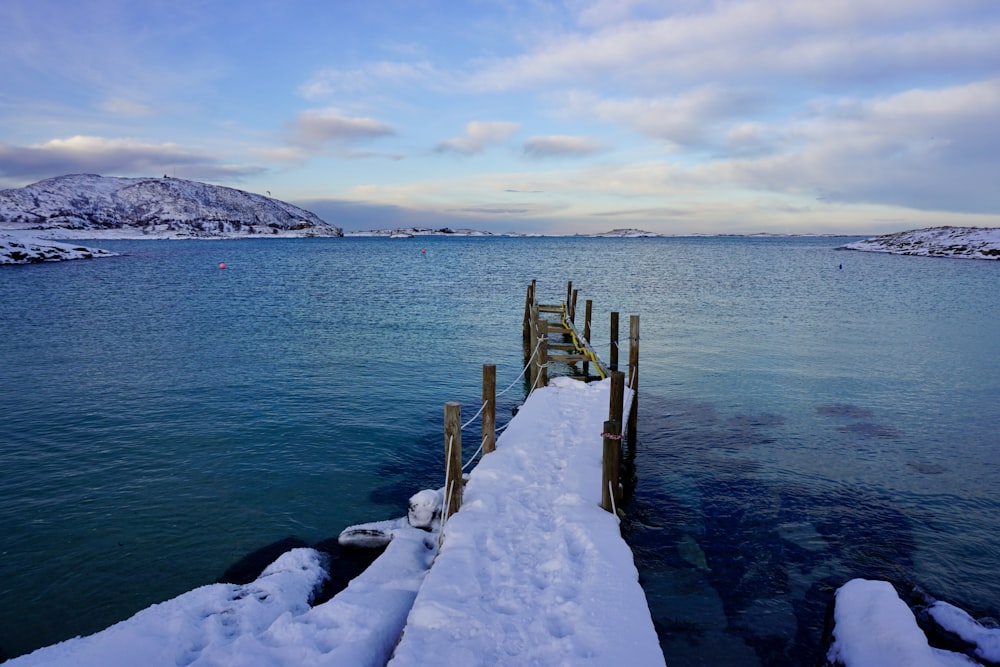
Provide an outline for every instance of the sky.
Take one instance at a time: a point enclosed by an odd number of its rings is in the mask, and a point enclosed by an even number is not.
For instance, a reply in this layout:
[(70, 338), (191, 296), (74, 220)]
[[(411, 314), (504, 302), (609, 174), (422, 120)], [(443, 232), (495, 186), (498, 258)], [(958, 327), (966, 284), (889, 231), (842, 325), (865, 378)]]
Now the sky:
[(20, 187), (45, 178), (83, 172), (114, 176), (175, 176), (257, 192), (298, 204), (346, 230), (452, 226), (502, 232), (585, 233), (632, 227), (660, 233), (878, 233), (940, 225), (1000, 226), (1000, 4), (993, 0), (562, 0), (336, 0), (143, 0), (3, 0), (0, 17), (0, 188)]

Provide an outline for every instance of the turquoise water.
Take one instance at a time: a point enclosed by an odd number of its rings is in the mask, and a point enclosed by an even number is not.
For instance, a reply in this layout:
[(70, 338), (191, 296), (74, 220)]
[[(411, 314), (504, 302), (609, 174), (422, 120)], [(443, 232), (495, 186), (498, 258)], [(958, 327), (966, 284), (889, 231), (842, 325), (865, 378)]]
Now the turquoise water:
[[(836, 252), (843, 239), (619, 239), (347, 239), (101, 242), (123, 256), (103, 260), (4, 268), (0, 273), (0, 402), (0, 651), (7, 656), (106, 626), (148, 605), (217, 579), (234, 562), (265, 545), (292, 535), (310, 544), (332, 537), (349, 524), (399, 516), (413, 491), (440, 484), (442, 404), (457, 399), (475, 413), (483, 363), (496, 363), (501, 389), (515, 380), (521, 359), (520, 325), (526, 284), (537, 278), (542, 300), (560, 301), (568, 278), (595, 305), (594, 343), (606, 343), (608, 311), (621, 311), (624, 338), (629, 313), (642, 314), (640, 426), (635, 492), (625, 524), (669, 664), (806, 664), (818, 657), (824, 614), (834, 588), (853, 576), (889, 578), (902, 587), (911, 583), (980, 615), (999, 612), (1000, 457), (995, 426), (1000, 420), (1000, 319), (995, 316), (1000, 263)], [(524, 394), (517, 385), (501, 404), (501, 423)]]

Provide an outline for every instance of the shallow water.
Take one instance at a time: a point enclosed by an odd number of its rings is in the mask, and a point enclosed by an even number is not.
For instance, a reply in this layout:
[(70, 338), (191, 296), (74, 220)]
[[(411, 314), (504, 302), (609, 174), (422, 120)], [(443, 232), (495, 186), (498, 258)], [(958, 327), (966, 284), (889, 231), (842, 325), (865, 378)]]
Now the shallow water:
[[(442, 403), (458, 399), (474, 414), (483, 363), (497, 363), (501, 389), (521, 370), (520, 327), (525, 285), (537, 277), (542, 300), (560, 301), (568, 278), (594, 305), (594, 343), (607, 343), (607, 313), (619, 309), (625, 337), (629, 312), (641, 314), (641, 393), (635, 493), (625, 526), (669, 664), (808, 664), (818, 658), (824, 613), (835, 587), (857, 575), (919, 586), (976, 614), (999, 614), (1000, 459), (994, 427), (1000, 416), (1000, 319), (994, 316), (1000, 263), (834, 252), (845, 239), (529, 239), (419, 238), (140, 242), (103, 242), (118, 258), (0, 270), (0, 396), (6, 411), (0, 426), (0, 646), (6, 656), (105, 626), (151, 604), (214, 580), (245, 554), (291, 535), (314, 545), (353, 523), (400, 516), (411, 492), (440, 483)], [(518, 383), (501, 402), (501, 423), (524, 394)]]

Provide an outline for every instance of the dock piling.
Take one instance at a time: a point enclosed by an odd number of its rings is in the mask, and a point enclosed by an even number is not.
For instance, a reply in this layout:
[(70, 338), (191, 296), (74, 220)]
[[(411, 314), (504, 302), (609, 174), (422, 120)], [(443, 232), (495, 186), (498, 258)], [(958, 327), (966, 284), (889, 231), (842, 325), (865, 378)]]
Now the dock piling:
[(446, 402), (444, 408), (444, 441), (446, 462), (445, 487), (445, 505), (442, 519), (446, 520), (461, 507), (463, 492), (461, 422), (461, 404), (457, 402)]
[(639, 323), (639, 315), (630, 315), (629, 360), (629, 387), (634, 393), (632, 401), (627, 430), (629, 446), (635, 447), (636, 443), (638, 400), (638, 387), (639, 377), (638, 373), (640, 328)]
[(617, 371), (619, 363), (619, 312), (611, 312), (610, 317), (610, 339), (609, 366), (610, 370)]
[(620, 499), (620, 459), (621, 423), (613, 420), (604, 421), (602, 472), (602, 508), (609, 512), (615, 512)]
[(537, 382), (532, 386), (543, 387), (548, 385), (548, 375), (547, 371), (548, 361), (548, 321), (540, 318), (538, 321), (538, 340), (537, 344), (538, 348), (537, 361)]
[(492, 364), (483, 364), (482, 400), (483, 409), (482, 418), (482, 450), (484, 455), (493, 452), (495, 448), (496, 396), (496, 366)]

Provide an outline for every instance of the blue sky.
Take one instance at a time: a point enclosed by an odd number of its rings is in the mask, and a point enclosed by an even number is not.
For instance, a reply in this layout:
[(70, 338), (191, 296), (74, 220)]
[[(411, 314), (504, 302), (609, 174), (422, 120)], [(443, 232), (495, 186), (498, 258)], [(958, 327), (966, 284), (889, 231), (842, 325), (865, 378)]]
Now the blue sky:
[(1000, 226), (1000, 4), (995, 0), (663, 0), (501, 0), (235, 1), (3, 0), (0, 17), (0, 189), (68, 173), (192, 178), (270, 195), (305, 206), (345, 230), (444, 225), (497, 231), (590, 232), (630, 226), (663, 233), (839, 232), (864, 234), (936, 225)]

